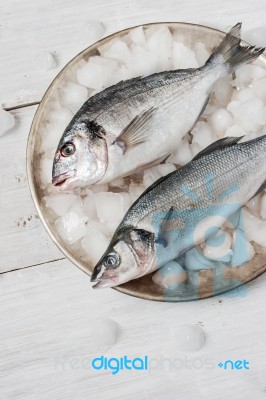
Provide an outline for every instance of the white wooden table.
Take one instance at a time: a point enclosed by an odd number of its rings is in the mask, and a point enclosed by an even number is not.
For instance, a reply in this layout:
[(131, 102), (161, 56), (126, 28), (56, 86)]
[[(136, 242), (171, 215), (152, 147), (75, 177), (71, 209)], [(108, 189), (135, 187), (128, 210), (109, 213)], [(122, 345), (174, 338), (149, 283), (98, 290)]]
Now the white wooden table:
[[(16, 118), (16, 127), (0, 139), (0, 332), (0, 400), (87, 399), (108, 400), (125, 398), (129, 400), (224, 399), (246, 400), (252, 398), (259, 400), (266, 398), (266, 329), (265, 296), (266, 276), (262, 276), (247, 286), (242, 294), (234, 296), (226, 295), (197, 302), (173, 304), (150, 302), (127, 296), (110, 289), (93, 291), (88, 277), (66, 260), (47, 235), (35, 211), (28, 188), (25, 167), (26, 140), (36, 107), (48, 85), (66, 62), (89, 44), (84, 35), (85, 26), (91, 20), (102, 20), (109, 33), (137, 24), (155, 21), (185, 21), (205, 24), (223, 29), (243, 20), (244, 30), (263, 25), (266, 18), (266, 0), (218, 0), (163, 0), (78, 0), (38, 0), (0, 0), (0, 100)], [(149, 371), (128, 371), (113, 375), (108, 371), (94, 371), (89, 364), (93, 357), (101, 355), (90, 340), (89, 331), (96, 318), (107, 316), (120, 323), (121, 331), (118, 343), (104, 355), (118, 357), (125, 355), (132, 357), (150, 356), (150, 367)], [(174, 338), (174, 330), (182, 323), (201, 324), (206, 334), (206, 345), (197, 353), (183, 353), (178, 351)], [(46, 72), (42, 71), (34, 64), (35, 56), (42, 49), (54, 53), (59, 67)], [(250, 363), (250, 370), (223, 371), (216, 364), (227, 359), (247, 359)], [(177, 368), (172, 367), (176, 359)]]

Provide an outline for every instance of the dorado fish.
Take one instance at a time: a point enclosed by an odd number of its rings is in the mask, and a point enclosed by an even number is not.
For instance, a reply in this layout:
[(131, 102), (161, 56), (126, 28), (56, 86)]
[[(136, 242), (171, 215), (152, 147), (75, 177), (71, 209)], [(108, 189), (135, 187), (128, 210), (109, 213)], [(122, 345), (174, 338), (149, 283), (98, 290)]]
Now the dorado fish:
[(256, 59), (265, 49), (240, 45), (241, 23), (232, 28), (202, 67), (157, 73), (144, 77), (140, 77), (121, 82), (108, 88), (88, 99), (74, 117), (66, 128), (60, 141), (55, 155), (52, 176), (52, 183), (64, 190), (69, 190), (75, 187), (107, 183), (119, 177), (125, 176), (160, 162), (175, 150), (183, 137), (193, 126), (204, 109), (208, 102), (215, 82), (242, 65)]
[(98, 283), (93, 287), (111, 287), (145, 275), (161, 267), (170, 261), (180, 256), (193, 247), (217, 233), (218, 229), (225, 223), (229, 216), (236, 212), (255, 195), (266, 188), (266, 135), (247, 142), (237, 143), (241, 138), (225, 138), (217, 141), (198, 154), (193, 160), (183, 167), (161, 178), (148, 188), (131, 207), (116, 230), (105, 253), (93, 270), (91, 281)]

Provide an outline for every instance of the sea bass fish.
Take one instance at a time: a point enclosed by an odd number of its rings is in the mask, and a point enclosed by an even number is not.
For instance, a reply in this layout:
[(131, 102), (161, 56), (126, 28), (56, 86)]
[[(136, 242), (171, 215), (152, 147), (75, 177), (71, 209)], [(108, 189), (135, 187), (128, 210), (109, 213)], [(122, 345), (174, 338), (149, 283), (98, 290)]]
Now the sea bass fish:
[(107, 183), (119, 177), (125, 176), (160, 162), (175, 150), (183, 137), (193, 126), (204, 109), (208, 102), (215, 82), (238, 67), (255, 59), (262, 53), (265, 49), (240, 45), (241, 23), (232, 28), (202, 67), (181, 70), (167, 71), (143, 77), (134, 78), (117, 84), (108, 88), (88, 99), (71, 121), (65, 130), (57, 148), (53, 164), (52, 181), (54, 185), (60, 186), (61, 190), (69, 190), (75, 187)]
[(266, 188), (266, 135), (247, 142), (237, 143), (242, 138), (224, 138), (212, 144), (196, 156), (193, 160), (183, 167), (161, 178), (148, 188), (138, 200), (133, 204), (116, 230), (105, 253), (93, 270), (91, 281), (98, 283), (93, 287), (112, 287), (147, 274), (159, 268), (215, 234), (228, 218), (259, 192)]

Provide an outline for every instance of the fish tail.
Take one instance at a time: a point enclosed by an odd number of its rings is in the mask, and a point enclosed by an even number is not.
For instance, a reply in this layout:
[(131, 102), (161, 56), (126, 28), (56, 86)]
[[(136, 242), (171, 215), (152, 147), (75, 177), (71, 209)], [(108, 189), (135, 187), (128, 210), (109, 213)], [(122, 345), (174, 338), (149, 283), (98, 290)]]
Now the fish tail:
[(205, 65), (221, 64), (225, 64), (226, 68), (229, 73), (233, 71), (241, 66), (254, 60), (261, 54), (264, 52), (265, 48), (257, 48), (254, 46), (244, 46), (240, 45), (241, 39), (241, 23), (237, 23), (226, 35), (222, 41), (219, 45), (210, 56)]

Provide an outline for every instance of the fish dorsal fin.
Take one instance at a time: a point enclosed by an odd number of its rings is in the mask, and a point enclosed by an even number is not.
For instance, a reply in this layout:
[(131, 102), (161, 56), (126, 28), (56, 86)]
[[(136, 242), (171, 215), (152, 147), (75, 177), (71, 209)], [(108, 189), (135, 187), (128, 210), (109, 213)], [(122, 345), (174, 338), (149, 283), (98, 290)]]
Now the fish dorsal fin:
[(156, 108), (152, 107), (151, 108), (138, 114), (122, 131), (113, 143), (113, 145), (116, 144), (122, 148), (124, 154), (127, 150), (136, 146), (137, 145), (142, 143), (146, 141), (152, 133), (152, 129), (148, 129), (153, 116), (156, 111)]
[(215, 150), (224, 149), (224, 148), (232, 146), (238, 143), (244, 136), (240, 136), (242, 137), (228, 137), (220, 139), (211, 144), (207, 147), (198, 153), (193, 159), (194, 160), (196, 160), (215, 151)]

